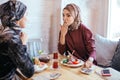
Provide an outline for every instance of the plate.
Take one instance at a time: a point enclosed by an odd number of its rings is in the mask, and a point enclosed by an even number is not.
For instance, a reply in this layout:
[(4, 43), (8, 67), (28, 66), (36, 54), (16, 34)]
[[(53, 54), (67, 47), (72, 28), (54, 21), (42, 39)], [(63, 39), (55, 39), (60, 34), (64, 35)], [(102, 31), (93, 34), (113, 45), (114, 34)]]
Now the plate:
[(78, 64), (74, 64), (70, 63), (72, 64), (64, 63), (63, 62), (64, 58), (61, 62), (61, 64), (69, 67), (74, 67), (72, 68), (77, 67), (79, 67), (83, 65), (85, 63), (81, 60), (79, 59), (78, 58), (79, 62)]
[(40, 72), (46, 69), (47, 67), (48, 69), (48, 65), (46, 64), (44, 64), (44, 66), (43, 64), (41, 68), (39, 65), (34, 65), (35, 72)]

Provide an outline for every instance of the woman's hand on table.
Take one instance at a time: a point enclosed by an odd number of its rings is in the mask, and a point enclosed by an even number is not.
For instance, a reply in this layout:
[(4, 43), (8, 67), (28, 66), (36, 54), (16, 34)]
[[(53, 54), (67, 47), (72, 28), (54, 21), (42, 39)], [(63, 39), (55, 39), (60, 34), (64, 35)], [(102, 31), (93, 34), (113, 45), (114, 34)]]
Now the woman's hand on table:
[(88, 60), (84, 63), (84, 67), (89, 68), (91, 68), (93, 64), (94, 63), (89, 60)]
[(93, 60), (95, 60), (91, 57), (89, 57), (89, 59), (84, 63), (84, 67), (89, 68), (91, 68), (93, 64)]

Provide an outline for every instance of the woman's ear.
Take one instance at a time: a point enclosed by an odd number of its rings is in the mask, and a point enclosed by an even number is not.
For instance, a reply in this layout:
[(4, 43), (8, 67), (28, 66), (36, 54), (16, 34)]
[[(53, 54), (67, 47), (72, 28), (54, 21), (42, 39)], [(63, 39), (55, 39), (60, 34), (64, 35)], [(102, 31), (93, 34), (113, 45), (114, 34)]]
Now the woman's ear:
[(19, 21), (16, 21), (16, 24), (19, 25)]

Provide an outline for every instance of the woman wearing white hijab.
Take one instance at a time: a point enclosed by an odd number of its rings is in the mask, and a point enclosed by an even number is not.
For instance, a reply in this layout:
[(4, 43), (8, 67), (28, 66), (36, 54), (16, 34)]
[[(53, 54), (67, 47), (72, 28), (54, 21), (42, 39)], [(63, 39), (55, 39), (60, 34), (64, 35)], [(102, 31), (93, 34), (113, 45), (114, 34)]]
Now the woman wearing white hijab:
[(63, 10), (63, 22), (64, 22), (62, 26), (61, 24), (61, 28), (59, 36), (58, 50), (60, 54), (64, 54), (64, 53), (68, 55), (67, 51), (68, 52), (71, 52), (74, 57), (75, 55), (75, 57), (84, 61), (85, 61), (85, 67), (90, 68), (94, 62), (96, 65), (96, 56), (95, 45), (95, 41), (94, 41), (92, 32), (83, 24), (81, 20), (80, 11), (79, 7), (75, 4), (71, 3), (71, 4), (66, 5)]

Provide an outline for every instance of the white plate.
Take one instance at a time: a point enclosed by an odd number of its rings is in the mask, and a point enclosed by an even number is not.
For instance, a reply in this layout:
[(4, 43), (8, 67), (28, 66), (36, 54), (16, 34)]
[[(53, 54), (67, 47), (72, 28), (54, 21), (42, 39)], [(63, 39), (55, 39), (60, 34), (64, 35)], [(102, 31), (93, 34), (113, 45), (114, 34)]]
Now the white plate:
[(77, 67), (79, 67), (83, 65), (85, 63), (81, 60), (79, 59), (78, 58), (79, 62), (78, 64), (73, 64), (63, 63), (64, 58), (61, 62), (61, 64), (69, 67), (74, 67), (72, 68)]
[(40, 72), (46, 69), (47, 68), (48, 68), (47, 64), (45, 64), (41, 67), (37, 66), (39, 65), (34, 65), (35, 72)]

